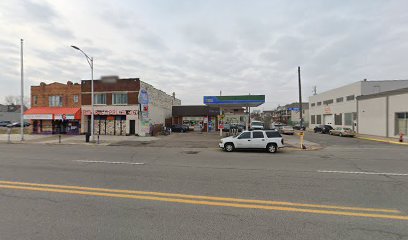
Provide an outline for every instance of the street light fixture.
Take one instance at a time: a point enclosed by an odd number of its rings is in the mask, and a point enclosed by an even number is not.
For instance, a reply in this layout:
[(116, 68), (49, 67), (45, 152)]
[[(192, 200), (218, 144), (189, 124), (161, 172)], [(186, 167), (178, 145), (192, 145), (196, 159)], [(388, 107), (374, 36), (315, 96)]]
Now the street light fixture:
[(95, 141), (94, 132), (94, 87), (93, 68), (93, 57), (90, 57), (83, 51), (78, 47), (73, 45), (70, 46), (84, 54), (89, 65), (91, 69), (91, 138), (93, 143)]

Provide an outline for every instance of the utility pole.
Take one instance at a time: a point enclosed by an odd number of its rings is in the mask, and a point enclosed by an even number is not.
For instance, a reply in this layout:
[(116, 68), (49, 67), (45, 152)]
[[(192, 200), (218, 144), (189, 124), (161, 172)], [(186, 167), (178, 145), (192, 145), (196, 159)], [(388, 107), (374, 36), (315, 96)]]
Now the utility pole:
[(300, 65), (298, 68), (298, 77), (299, 93), (299, 103), (300, 119), (300, 127), (302, 130), (303, 124), (303, 116), (302, 101), (301, 84)]
[(20, 125), (21, 123), (20, 129), (21, 141), (24, 141), (24, 80), (23, 61), (23, 39), (21, 39), (21, 87), (20, 106)]

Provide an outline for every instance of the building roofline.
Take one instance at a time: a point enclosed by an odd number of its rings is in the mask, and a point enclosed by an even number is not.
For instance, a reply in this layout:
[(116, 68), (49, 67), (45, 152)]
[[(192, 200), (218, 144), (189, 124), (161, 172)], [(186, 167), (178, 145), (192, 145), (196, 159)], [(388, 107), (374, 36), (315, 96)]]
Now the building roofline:
[(373, 94), (357, 96), (357, 100), (371, 99), (374, 98), (387, 96), (396, 95), (407, 93), (408, 93), (408, 88), (402, 88), (398, 89), (389, 91), (387, 91)]
[(370, 80), (364, 81), (364, 80), (361, 82), (381, 82), (396, 81), (408, 81), (408, 79), (391, 79), (389, 80)]
[(383, 82), (400, 81), (408, 81), (408, 79), (398, 79), (382, 80), (370, 80), (364, 79), (355, 82), (343, 85), (327, 90), (316, 94), (317, 95), (313, 95), (309, 96), (309, 98), (312, 97), (329, 92), (333, 90), (355, 84), (359, 83), (372, 82)]

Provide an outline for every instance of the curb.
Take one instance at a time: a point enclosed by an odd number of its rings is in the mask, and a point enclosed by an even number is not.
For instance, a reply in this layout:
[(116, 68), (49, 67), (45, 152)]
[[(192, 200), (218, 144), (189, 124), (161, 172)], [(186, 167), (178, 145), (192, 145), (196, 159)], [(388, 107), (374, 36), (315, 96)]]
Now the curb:
[(94, 143), (68, 143), (60, 142), (62, 143), (55, 142), (57, 143), (51, 142), (18, 142), (18, 141), (7, 143), (9, 142), (4, 142), (0, 141), (0, 144), (18, 144), (25, 145), (23, 144), (38, 145), (75, 145), (92, 146), (109, 146), (109, 144), (105, 143), (98, 143), (100, 144)]
[(312, 145), (312, 147), (305, 145), (306, 147), (306, 149), (300, 149), (299, 146), (289, 145), (285, 145), (287, 146), (283, 149), (285, 150), (287, 149), (291, 151), (314, 151), (323, 149), (323, 147), (313, 147)]
[(373, 141), (380, 142), (392, 144), (403, 145), (408, 146), (408, 143), (401, 142), (397, 142), (389, 140), (385, 140), (372, 138), (362, 137), (355, 137), (359, 139)]

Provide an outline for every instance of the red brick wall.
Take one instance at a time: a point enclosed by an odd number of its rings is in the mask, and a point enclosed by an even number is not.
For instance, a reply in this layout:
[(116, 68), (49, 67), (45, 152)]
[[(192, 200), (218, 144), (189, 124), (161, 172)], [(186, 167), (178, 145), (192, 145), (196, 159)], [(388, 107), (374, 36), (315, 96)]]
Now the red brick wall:
[[(81, 84), (74, 84), (71, 82), (67, 82), (67, 84), (57, 83), (53, 83), (49, 84), (41, 83), (40, 86), (31, 86), (31, 107), (49, 107), (49, 96), (62, 96), (62, 107), (81, 107)], [(78, 101), (76, 104), (74, 101), (74, 95), (78, 96)], [(35, 96), (37, 99), (37, 104), (35, 104)]]
[[(114, 82), (105, 82), (101, 80), (94, 80), (94, 93), (106, 93), (106, 105), (112, 105), (112, 92), (128, 92), (128, 104), (138, 104), (138, 92), (140, 89), (140, 80), (137, 78), (131, 78), (129, 79), (118, 79)], [(81, 84), (82, 104), (85, 105), (91, 105), (91, 80), (83, 80)]]

